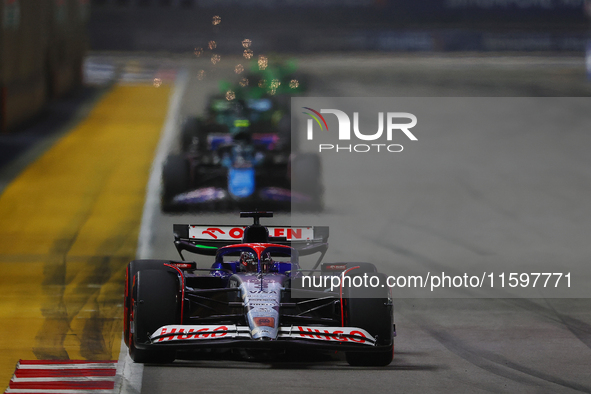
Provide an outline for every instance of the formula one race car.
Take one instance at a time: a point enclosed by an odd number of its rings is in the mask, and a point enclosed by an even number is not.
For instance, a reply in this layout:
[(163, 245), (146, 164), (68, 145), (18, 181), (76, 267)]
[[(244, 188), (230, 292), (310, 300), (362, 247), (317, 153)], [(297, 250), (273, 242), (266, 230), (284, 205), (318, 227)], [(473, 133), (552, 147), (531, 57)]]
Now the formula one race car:
[[(328, 227), (266, 227), (259, 224), (260, 217), (272, 217), (272, 212), (243, 212), (240, 217), (254, 217), (254, 224), (248, 226), (174, 225), (175, 245), (180, 255), (185, 251), (214, 257), (213, 263), (200, 269), (196, 263), (183, 260), (135, 260), (128, 265), (126, 274), (124, 336), (132, 359), (139, 363), (172, 362), (183, 351), (212, 351), (229, 348), (242, 352), (280, 354), (293, 349), (311, 349), (345, 352), (347, 361), (353, 366), (386, 366), (392, 361), (395, 331), (392, 302), (388, 287), (358, 287), (342, 285), (336, 288), (326, 286), (330, 279), (366, 277), (385, 283), (385, 277), (370, 263), (320, 263), (327, 250)], [(321, 253), (313, 269), (301, 270), (298, 257)], [(305, 275), (316, 279), (305, 286)]]
[(163, 166), (161, 207), (164, 212), (191, 209), (201, 209), (220, 210), (238, 208), (251, 209), (262, 204), (277, 209), (291, 209), (292, 206), (315, 211), (322, 209), (323, 199), (322, 173), (320, 159), (317, 153), (298, 153), (291, 145), (291, 128), (289, 116), (278, 101), (268, 98), (229, 101), (222, 97), (213, 96), (205, 118), (191, 117), (186, 120), (181, 131), (181, 153), (169, 156)]

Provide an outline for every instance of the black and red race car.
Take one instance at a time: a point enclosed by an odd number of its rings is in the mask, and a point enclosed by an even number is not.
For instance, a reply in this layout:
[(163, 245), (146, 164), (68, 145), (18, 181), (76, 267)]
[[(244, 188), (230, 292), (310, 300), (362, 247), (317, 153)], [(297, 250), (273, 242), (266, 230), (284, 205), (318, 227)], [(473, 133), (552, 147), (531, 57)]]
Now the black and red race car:
[[(177, 357), (177, 351), (231, 348), (247, 352), (263, 351), (280, 354), (291, 349), (304, 348), (345, 352), (349, 364), (359, 366), (386, 366), (392, 361), (395, 331), (392, 302), (388, 287), (331, 286), (333, 278), (377, 277), (380, 283), (386, 283), (385, 278), (371, 263), (320, 263), (328, 247), (328, 227), (266, 227), (260, 224), (260, 218), (273, 216), (271, 212), (242, 212), (241, 217), (254, 217), (254, 224), (246, 226), (192, 225), (174, 225), (175, 246), (183, 260), (135, 260), (129, 263), (126, 274), (124, 336), (131, 357), (136, 363), (171, 362)], [(196, 262), (184, 260), (182, 251), (211, 256), (214, 262), (200, 268)], [(313, 269), (301, 269), (299, 257), (320, 253)]]

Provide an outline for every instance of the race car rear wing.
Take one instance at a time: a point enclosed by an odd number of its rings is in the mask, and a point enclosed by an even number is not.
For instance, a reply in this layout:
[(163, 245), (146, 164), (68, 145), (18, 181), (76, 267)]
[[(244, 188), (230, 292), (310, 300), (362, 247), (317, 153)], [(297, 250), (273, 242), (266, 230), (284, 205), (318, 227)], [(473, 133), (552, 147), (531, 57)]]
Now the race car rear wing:
[[(220, 247), (243, 243), (245, 230), (249, 227), (252, 231), (252, 226), (189, 225), (185, 224), (174, 224), (173, 228), (175, 239), (175, 245), (180, 254), (182, 250), (197, 254), (214, 256)], [(329, 232), (329, 227), (325, 226), (267, 226), (269, 235), (265, 243), (288, 245), (297, 249), (300, 255), (306, 255), (326, 251)], [(256, 223), (254, 226), (263, 227)]]

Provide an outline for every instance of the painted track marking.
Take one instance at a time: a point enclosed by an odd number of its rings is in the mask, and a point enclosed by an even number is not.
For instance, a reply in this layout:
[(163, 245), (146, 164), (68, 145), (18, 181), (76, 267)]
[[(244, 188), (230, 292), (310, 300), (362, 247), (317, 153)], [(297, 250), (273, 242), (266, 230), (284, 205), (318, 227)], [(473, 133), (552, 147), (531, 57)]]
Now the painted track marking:
[(16, 393), (42, 394), (51, 393), (73, 394), (78, 393), (113, 393), (116, 379), (116, 361), (110, 361), (99, 362), (93, 361), (55, 361), (33, 360), (20, 360), (5, 394)]

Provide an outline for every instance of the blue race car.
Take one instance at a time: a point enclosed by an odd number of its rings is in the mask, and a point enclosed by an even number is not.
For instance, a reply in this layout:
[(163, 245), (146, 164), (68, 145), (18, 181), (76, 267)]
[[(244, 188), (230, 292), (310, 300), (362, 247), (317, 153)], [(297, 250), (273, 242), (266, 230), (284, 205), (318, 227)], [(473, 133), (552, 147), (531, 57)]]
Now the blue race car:
[(207, 116), (203, 118), (188, 118), (181, 131), (181, 153), (168, 156), (163, 168), (161, 206), (164, 212), (191, 209), (251, 209), (262, 204), (275, 209), (289, 209), (293, 206), (319, 211), (323, 206), (322, 170), (319, 155), (312, 153), (298, 154), (291, 144), (290, 120), (280, 104), (269, 97), (265, 98), (229, 101), (222, 97), (215, 96), (211, 99)]

